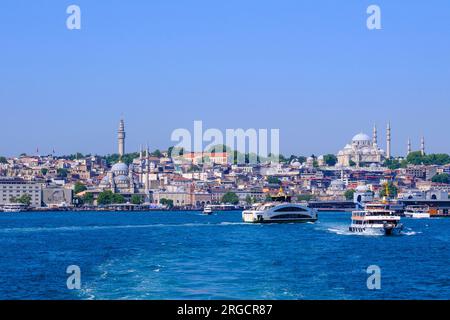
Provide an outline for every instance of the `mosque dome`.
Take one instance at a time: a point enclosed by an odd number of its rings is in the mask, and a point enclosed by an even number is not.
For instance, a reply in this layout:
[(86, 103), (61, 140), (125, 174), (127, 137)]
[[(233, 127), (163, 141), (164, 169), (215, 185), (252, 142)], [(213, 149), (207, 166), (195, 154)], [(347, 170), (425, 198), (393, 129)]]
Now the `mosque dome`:
[(129, 182), (129, 181), (128, 177), (123, 175), (116, 176), (114, 180), (116, 184), (128, 184)]
[(106, 186), (110, 184), (110, 181), (108, 176), (105, 176), (101, 181), (101, 183), (99, 183), (103, 186)]
[(360, 134), (355, 135), (352, 140), (354, 142), (365, 142), (369, 141), (370, 143), (371, 139), (368, 135), (363, 133), (358, 133)]
[(291, 165), (294, 167), (298, 168), (302, 165), (301, 164), (296, 158), (295, 160), (291, 162)]
[(336, 186), (334, 187), (341, 186), (345, 186), (345, 182), (341, 180), (334, 180), (332, 181), (331, 182), (331, 186)]
[(111, 171), (116, 174), (127, 174), (128, 170), (128, 166), (124, 163), (120, 162), (113, 165)]
[(361, 185), (357, 187), (356, 190), (358, 192), (363, 193), (368, 191), (369, 189), (368, 187), (364, 185)]

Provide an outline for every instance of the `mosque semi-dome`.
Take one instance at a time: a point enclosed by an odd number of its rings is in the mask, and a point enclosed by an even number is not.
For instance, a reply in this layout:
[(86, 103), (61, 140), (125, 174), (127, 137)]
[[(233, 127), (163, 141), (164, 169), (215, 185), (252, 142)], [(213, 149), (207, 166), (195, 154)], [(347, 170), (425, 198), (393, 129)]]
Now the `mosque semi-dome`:
[(119, 176), (114, 177), (115, 183), (120, 184), (128, 184), (129, 182), (129, 178), (127, 176), (123, 175), (119, 175)]
[(105, 176), (101, 181), (100, 185), (104, 186), (108, 186), (110, 184), (110, 180), (108, 176)]

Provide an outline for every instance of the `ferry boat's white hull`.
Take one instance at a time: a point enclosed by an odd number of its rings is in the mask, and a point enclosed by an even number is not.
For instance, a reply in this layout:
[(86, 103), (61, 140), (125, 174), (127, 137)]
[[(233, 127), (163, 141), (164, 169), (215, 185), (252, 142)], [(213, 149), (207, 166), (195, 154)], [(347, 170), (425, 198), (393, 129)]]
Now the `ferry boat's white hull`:
[(19, 213), (23, 211), (20, 209), (3, 209), (2, 211), (6, 213)]
[(371, 227), (351, 226), (349, 229), (350, 232), (372, 235), (399, 235), (403, 229), (403, 225), (398, 225), (396, 226), (391, 228), (387, 228), (383, 226), (375, 227)]
[(431, 215), (428, 213), (405, 213), (405, 217), (416, 219), (427, 219), (431, 218)]

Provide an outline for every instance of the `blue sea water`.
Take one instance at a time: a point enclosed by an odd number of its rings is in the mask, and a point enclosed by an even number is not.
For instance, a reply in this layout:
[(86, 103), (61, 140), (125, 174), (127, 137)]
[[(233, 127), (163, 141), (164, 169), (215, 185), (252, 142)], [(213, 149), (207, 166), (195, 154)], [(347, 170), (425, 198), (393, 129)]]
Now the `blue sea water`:
[[(223, 212), (208, 216), (195, 212), (100, 213), (102, 212), (0, 214), (0, 299), (450, 299), (450, 219), (413, 220), (404, 218), (406, 229), (402, 236), (392, 237), (355, 235), (347, 232), (350, 213), (322, 213), (317, 224), (250, 225), (241, 223), (241, 212)], [(66, 268), (70, 265), (78, 265), (81, 270), (82, 290), (68, 290)], [(367, 288), (367, 267), (377, 264), (381, 269), (381, 290), (372, 291)]]

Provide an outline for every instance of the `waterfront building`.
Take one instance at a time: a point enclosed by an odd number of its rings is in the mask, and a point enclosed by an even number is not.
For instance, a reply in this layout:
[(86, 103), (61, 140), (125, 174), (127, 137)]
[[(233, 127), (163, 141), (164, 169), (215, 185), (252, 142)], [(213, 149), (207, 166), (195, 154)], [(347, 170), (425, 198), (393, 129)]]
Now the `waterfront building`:
[(437, 166), (416, 165), (409, 165), (405, 170), (406, 174), (413, 177), (417, 179), (430, 180), (437, 174), (438, 168)]
[(45, 186), (42, 191), (42, 202), (45, 207), (55, 207), (53, 208), (71, 206), (73, 201), (73, 190), (56, 186)]
[(356, 203), (360, 203), (360, 204), (364, 203), (371, 202), (374, 200), (374, 194), (370, 189), (368, 186), (362, 185), (358, 185), (360, 186), (357, 186), (354, 193), (354, 197), (353, 201)]
[(42, 184), (37, 182), (31, 181), (27, 181), (22, 179), (16, 178), (5, 178), (0, 180), (0, 205), (11, 204), (17, 199), (25, 195), (29, 195), (31, 199), (30, 207), (35, 207), (33, 208), (41, 207), (42, 199)]
[(326, 190), (326, 195), (334, 197), (333, 199), (336, 200), (340, 199), (343, 200), (345, 199), (346, 186), (345, 181), (338, 179), (331, 181), (331, 182), (329, 186)]
[(203, 152), (189, 152), (191, 153), (186, 153), (182, 155), (181, 156), (182, 160), (193, 164), (196, 165), (203, 163), (215, 164), (220, 165), (227, 165), (228, 163), (228, 153), (226, 152), (211, 153)]
[(168, 200), (172, 201), (175, 207), (195, 207), (199, 208), (212, 203), (212, 197), (211, 193), (205, 191), (197, 190), (191, 190), (183, 187), (173, 188), (168, 187), (167, 189), (163, 190), (157, 190), (153, 191), (153, 202), (156, 204), (162, 204), (164, 200)]

